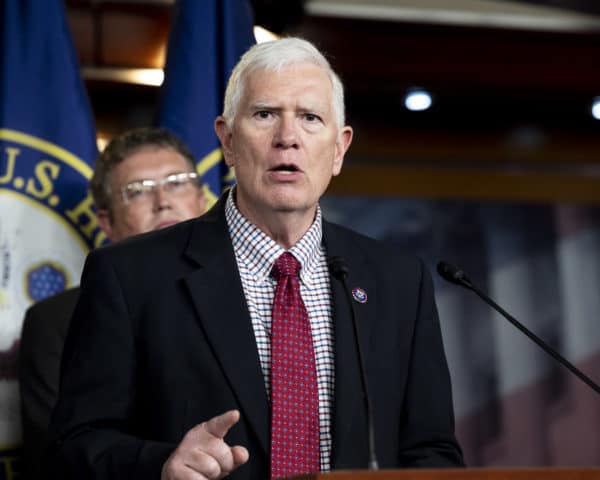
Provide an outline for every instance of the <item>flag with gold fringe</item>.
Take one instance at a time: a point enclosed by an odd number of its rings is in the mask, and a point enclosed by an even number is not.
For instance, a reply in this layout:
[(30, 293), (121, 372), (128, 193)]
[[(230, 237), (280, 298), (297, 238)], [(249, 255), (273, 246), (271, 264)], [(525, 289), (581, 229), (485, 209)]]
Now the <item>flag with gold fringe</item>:
[(102, 242), (102, 235), (97, 226), (87, 186), (97, 152), (94, 125), (61, 0), (1, 0), (0, 6), (0, 366), (0, 479), (16, 479), (19, 469), (17, 458), (22, 437), (17, 377), (17, 357), (20, 333), (24, 312), (30, 304), (78, 283), (85, 256), (93, 245)]

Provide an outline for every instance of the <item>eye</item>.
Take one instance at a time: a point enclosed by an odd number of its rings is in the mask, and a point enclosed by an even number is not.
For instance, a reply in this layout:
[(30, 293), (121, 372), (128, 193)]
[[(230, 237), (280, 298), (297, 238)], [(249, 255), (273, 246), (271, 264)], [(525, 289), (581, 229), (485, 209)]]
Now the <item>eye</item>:
[(122, 190), (123, 196), (126, 202), (131, 202), (144, 197), (148, 192), (149, 188), (142, 182), (136, 182), (129, 184)]
[(304, 119), (309, 122), (311, 123), (320, 122), (321, 120), (321, 118), (317, 115), (313, 113), (307, 113), (304, 115)]
[(259, 118), (260, 119), (267, 119), (271, 117), (272, 115), (273, 114), (269, 111), (265, 110), (262, 110), (255, 113), (255, 117)]
[(176, 178), (169, 179), (169, 181), (165, 184), (165, 188), (166, 186), (168, 190), (174, 190), (179, 189), (187, 185), (188, 179), (186, 178), (182, 178), (174, 177)]
[(142, 195), (143, 194), (143, 190), (140, 188), (131, 188), (126, 191), (127, 195), (128, 198), (133, 199)]

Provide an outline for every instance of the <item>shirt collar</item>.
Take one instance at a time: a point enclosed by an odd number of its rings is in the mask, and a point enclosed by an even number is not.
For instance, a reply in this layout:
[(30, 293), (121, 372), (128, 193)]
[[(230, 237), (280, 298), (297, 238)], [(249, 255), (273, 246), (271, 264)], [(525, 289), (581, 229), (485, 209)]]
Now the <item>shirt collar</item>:
[[(231, 237), (234, 250), (239, 259), (245, 263), (255, 281), (262, 282), (268, 277), (275, 262), (285, 250), (270, 237), (242, 215), (235, 204), (234, 195), (235, 186), (228, 195), (225, 207), (226, 218)], [(322, 214), (318, 205), (314, 221), (308, 230), (295, 245), (288, 250), (301, 264), (300, 278), (302, 282), (309, 285), (314, 282), (314, 275), (319, 263), (321, 255), (322, 229)]]

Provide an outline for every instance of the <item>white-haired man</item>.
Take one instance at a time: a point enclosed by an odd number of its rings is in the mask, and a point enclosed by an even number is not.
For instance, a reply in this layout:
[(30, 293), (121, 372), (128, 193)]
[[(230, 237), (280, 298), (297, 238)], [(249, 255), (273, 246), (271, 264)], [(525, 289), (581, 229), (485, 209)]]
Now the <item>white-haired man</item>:
[[(401, 255), (385, 245), (324, 221), (318, 203), (333, 176), (339, 174), (353, 131), (344, 122), (343, 86), (323, 56), (308, 41), (285, 39), (251, 47), (233, 71), (226, 94), (224, 113), (214, 122), (227, 164), (236, 168), (237, 185), (200, 219), (92, 254), (85, 268), (81, 297), (64, 357), (61, 398), (54, 417), (57, 464), (62, 478), (135, 479), (263, 479), (342, 468), (367, 468), (369, 454), (367, 427), (348, 296), (354, 299), (373, 405), (376, 452), (382, 468), (462, 466), (461, 452), (455, 440), (450, 385), (430, 279), (421, 262)], [(328, 258), (345, 258), (349, 290), (328, 269)]]

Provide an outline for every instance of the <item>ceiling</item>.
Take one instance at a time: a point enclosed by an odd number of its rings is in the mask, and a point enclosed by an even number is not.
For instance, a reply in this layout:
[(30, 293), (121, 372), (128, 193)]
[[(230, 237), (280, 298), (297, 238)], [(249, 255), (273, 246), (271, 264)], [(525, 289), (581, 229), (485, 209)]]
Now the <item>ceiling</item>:
[(325, 15), (335, 17), (347, 17), (377, 20), (388, 20), (451, 24), (467, 26), (500, 26), (510, 28), (569, 30), (598, 29), (600, 22), (600, 10), (598, 2), (590, 1), (579, 2), (575, 1), (517, 1), (495, 0), (383, 0), (307, 0), (305, 4), (307, 13), (314, 15)]
[[(358, 164), (368, 162), (401, 164), (410, 167), (482, 165), (486, 168), (518, 168), (544, 165), (548, 168), (594, 167), (600, 162), (600, 122), (590, 116), (591, 101), (600, 94), (600, 2), (594, 0), (499, 1), (495, 0), (253, 0), (257, 22), (278, 33), (298, 35), (313, 41), (327, 54), (346, 85), (348, 118), (357, 131), (349, 160)], [(95, 68), (162, 67), (173, 0), (66, 0), (69, 19), (82, 65)], [(100, 131), (110, 134), (152, 121), (157, 89), (102, 80), (92, 75), (86, 78)], [(409, 112), (402, 106), (405, 93), (416, 86), (428, 89), (434, 97), (433, 107), (425, 112)]]

